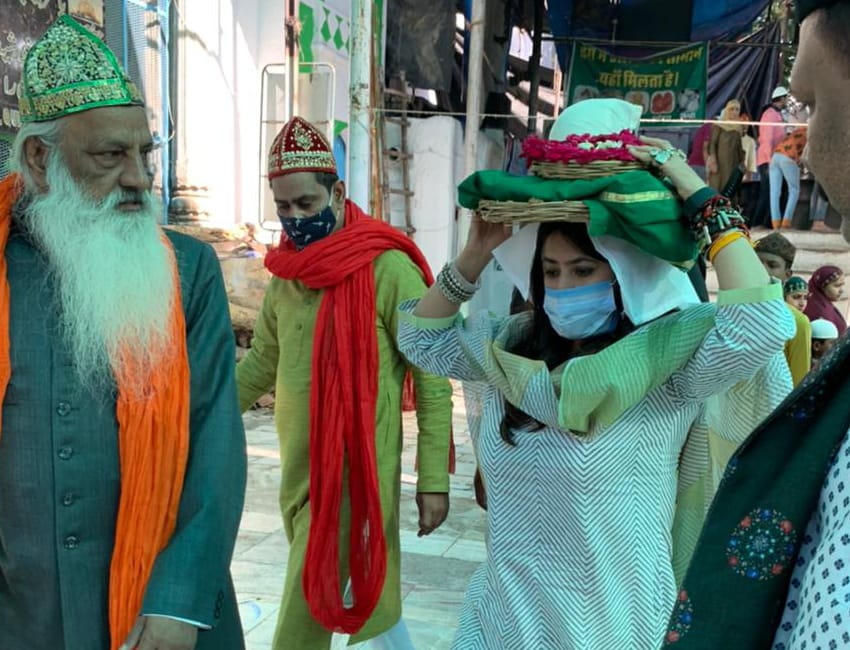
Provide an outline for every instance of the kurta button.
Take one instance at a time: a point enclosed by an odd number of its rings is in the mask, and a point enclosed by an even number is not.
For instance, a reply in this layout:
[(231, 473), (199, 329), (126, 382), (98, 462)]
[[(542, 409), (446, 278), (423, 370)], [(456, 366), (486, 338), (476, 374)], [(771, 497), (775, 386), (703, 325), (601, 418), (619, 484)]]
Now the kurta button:
[(68, 460), (72, 457), (74, 452), (72, 448), (67, 446), (59, 448), (58, 454), (59, 458), (63, 460)]
[(76, 501), (76, 496), (72, 493), (66, 493), (62, 498), (62, 505), (67, 507), (72, 505)]
[(62, 401), (58, 405), (56, 410), (59, 416), (63, 417), (68, 415), (71, 411), (71, 406), (69, 403)]
[(302, 330), (302, 326), (301, 324), (297, 324), (295, 328), (296, 330), (300, 331)]
[(70, 535), (65, 538), (64, 543), (64, 548), (68, 550), (73, 550), (79, 547), (79, 538), (73, 535)]

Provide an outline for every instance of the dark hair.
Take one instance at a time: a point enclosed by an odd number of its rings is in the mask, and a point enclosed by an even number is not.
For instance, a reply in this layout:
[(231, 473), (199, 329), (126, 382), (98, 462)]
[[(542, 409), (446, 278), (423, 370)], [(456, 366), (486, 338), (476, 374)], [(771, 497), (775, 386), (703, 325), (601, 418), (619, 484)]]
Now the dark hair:
[(828, 48), (839, 58), (839, 66), (842, 70), (845, 77), (850, 78), (850, 40), (847, 36), (850, 32), (850, 2), (838, 2), (824, 8), (821, 15), (818, 19), (818, 36), (823, 39)]
[(334, 185), (340, 180), (337, 174), (326, 172), (314, 172), (316, 181), (323, 186), (327, 190), (329, 194), (331, 193)]
[[(576, 354), (572, 354), (572, 341), (563, 338), (555, 332), (544, 309), (545, 290), (541, 249), (550, 236), (557, 233), (568, 239), (586, 255), (602, 261), (607, 260), (594, 248), (584, 223), (548, 222), (540, 225), (530, 276), (530, 298), (532, 315), (532, 325), (524, 338), (512, 346), (509, 352), (530, 359), (544, 361), (550, 371), (566, 361), (572, 356), (581, 356), (596, 353), (633, 331), (634, 327), (625, 316), (621, 317), (617, 329), (612, 333), (585, 340)], [(515, 429), (534, 431), (544, 428), (543, 424), (504, 399), (505, 413), (500, 426), (500, 435), (505, 442), (514, 446), (513, 433)], [(615, 284), (615, 294), (618, 310), (622, 313), (622, 304), (619, 287)]]

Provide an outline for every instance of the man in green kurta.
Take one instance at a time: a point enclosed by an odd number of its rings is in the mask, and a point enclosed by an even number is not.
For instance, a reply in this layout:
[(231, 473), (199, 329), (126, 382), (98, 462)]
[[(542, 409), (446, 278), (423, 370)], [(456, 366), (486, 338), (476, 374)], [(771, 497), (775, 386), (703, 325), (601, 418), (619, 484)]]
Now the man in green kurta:
[(423, 294), (431, 273), (414, 243), (392, 228), (365, 215), (353, 202), (347, 200), (328, 142), (311, 124), (297, 117), (286, 124), (271, 147), (268, 176), (286, 238), (265, 260), (272, 276), (255, 328), (251, 351), (237, 366), (237, 383), (243, 411), (274, 384), (275, 418), (280, 440), (282, 468), (280, 503), (290, 550), (274, 649), (328, 649), (334, 631), (351, 635), (351, 644), (384, 635), (397, 647), (410, 646), (401, 618), (399, 513), (402, 436), (401, 408), (402, 388), (407, 371), (413, 372), (419, 430), (417, 499), (420, 535), (429, 534), (442, 523), (448, 512), (451, 400), (450, 383), (412, 368), (396, 348), (397, 305)]

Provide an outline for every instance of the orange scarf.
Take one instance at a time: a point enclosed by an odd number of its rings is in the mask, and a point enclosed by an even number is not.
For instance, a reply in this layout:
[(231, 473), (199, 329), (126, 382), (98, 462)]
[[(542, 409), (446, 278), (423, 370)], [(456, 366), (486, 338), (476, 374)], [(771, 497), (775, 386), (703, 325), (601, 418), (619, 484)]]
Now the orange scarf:
[[(116, 407), (116, 415), (119, 427), (119, 445), (121, 488), (109, 583), (109, 619), (112, 650), (116, 650), (124, 642), (140, 612), (148, 580), (159, 552), (167, 545), (175, 528), (188, 454), (189, 438), (189, 369), (179, 280), (172, 252), (172, 261), (176, 291), (171, 322), (172, 349), (167, 361), (157, 368), (149, 383), (150, 389), (144, 398), (134, 397), (122, 388), (122, 377), (116, 377), (119, 391)], [(12, 175), (0, 182), (0, 398), (4, 395), (11, 375), (9, 318), (10, 312), (10, 294), (4, 250), (9, 237), (12, 209), (19, 196), (21, 187), (19, 177)], [(125, 365), (128, 376), (133, 372), (133, 363)]]
[[(434, 281), (425, 259), (412, 240), (386, 224), (369, 217), (351, 201), (345, 201), (345, 227), (299, 252), (287, 244), (267, 255), (266, 266), (275, 276), (288, 280), (298, 279), (312, 289), (325, 290), (317, 317), (313, 350), (310, 406), (309, 489), (311, 519), (302, 584), (311, 615), (327, 629), (352, 635), (361, 629), (376, 607), (384, 584), (387, 559), (376, 462), (375, 427), (378, 374), (377, 311), (373, 261), (385, 251), (395, 249), (406, 253), (419, 267), (428, 285)], [(351, 518), (349, 565), (354, 604), (351, 608), (344, 607), (339, 570), (339, 523), (345, 459), (349, 468), (348, 491), (350, 496)]]

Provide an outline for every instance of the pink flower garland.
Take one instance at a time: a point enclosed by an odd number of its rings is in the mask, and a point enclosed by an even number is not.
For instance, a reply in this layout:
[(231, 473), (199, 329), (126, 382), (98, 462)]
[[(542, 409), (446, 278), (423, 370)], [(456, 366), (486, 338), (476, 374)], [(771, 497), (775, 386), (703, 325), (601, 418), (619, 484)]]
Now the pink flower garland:
[(642, 141), (630, 131), (625, 130), (617, 134), (596, 136), (584, 135), (572, 135), (561, 141), (544, 140), (536, 137), (527, 137), (522, 144), (522, 156), (530, 163), (541, 162), (586, 164), (598, 161), (616, 161), (631, 162), (637, 160), (628, 152), (627, 145), (643, 145)]

